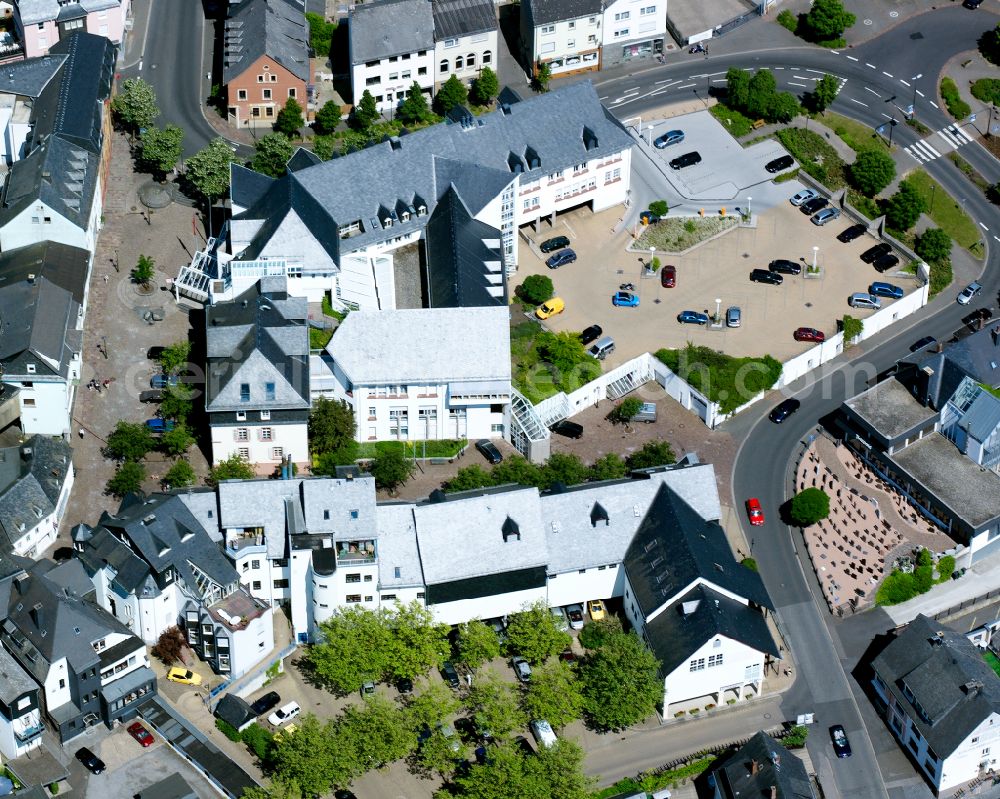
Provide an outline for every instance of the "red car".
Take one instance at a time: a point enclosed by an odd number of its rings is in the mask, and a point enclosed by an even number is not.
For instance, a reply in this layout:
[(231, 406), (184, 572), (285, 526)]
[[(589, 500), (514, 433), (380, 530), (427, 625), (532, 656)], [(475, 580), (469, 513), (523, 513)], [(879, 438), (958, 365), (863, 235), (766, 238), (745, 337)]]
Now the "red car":
[(825, 342), (825, 335), (823, 332), (813, 328), (807, 327), (801, 327), (796, 329), (793, 335), (796, 341), (806, 341), (820, 343)]
[(151, 734), (140, 722), (136, 721), (127, 728), (128, 733), (144, 748), (151, 746), (156, 741)]
[(751, 498), (746, 501), (746, 507), (751, 526), (760, 526), (764, 524), (765, 518), (758, 498)]
[(672, 265), (664, 265), (661, 270), (661, 283), (662, 287), (667, 288), (675, 287), (676, 283), (676, 267)]

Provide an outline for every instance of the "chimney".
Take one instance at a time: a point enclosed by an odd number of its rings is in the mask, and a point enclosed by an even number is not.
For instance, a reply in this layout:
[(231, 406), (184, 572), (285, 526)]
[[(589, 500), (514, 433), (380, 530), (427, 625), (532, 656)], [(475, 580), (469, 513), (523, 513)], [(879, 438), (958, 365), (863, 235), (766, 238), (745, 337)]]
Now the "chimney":
[(759, 764), (757, 760), (752, 758), (750, 766), (750, 775), (756, 775), (759, 770)]
[(34, 285), (36, 277), (37, 276), (33, 273), (29, 273), (27, 277), (27, 280), (30, 285)]
[(32, 607), (32, 608), (29, 612), (30, 617), (35, 625), (40, 631), (44, 632), (46, 619), (43, 605), (39, 603)]
[(991, 335), (993, 342), (994, 346), (1000, 346), (1000, 324), (991, 329)]

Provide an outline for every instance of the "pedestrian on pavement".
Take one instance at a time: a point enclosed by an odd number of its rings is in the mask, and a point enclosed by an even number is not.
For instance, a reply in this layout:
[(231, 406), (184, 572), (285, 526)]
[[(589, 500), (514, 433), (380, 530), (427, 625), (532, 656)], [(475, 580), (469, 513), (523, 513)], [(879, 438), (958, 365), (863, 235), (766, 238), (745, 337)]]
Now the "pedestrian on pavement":
[(85, 431), (82, 427), (79, 430), (79, 435), (82, 441), (83, 438), (84, 440), (85, 435)]

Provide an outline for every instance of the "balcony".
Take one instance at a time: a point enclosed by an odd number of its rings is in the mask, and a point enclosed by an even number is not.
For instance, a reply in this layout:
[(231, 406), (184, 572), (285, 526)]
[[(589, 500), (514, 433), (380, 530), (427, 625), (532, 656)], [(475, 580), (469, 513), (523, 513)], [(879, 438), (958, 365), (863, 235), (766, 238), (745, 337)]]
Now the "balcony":
[(245, 537), (229, 540), (226, 545), (227, 551), (231, 554), (250, 554), (247, 550), (258, 550), (261, 552), (266, 552), (266, 543), (264, 537)]
[(347, 565), (356, 566), (377, 563), (377, 555), (374, 541), (370, 540), (338, 542), (337, 546), (336, 557), (338, 565)]
[(44, 731), (44, 727), (40, 721), (36, 721), (30, 726), (19, 730), (15, 730), (14, 734), (17, 741), (21, 744), (27, 744), (41, 735)]

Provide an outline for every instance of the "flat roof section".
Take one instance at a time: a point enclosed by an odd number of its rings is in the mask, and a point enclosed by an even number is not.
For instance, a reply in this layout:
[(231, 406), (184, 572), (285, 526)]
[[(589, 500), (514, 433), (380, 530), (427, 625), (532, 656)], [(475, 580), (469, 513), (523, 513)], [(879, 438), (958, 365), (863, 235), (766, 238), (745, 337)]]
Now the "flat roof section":
[(894, 379), (889, 379), (844, 402), (848, 407), (887, 439), (893, 439), (936, 417), (938, 413), (920, 404), (900, 382)]
[(933, 433), (906, 447), (893, 455), (891, 460), (955, 513), (975, 528), (1000, 516), (1000, 476), (988, 469), (984, 469), (961, 453), (952, 442), (939, 433)]
[(667, 15), (674, 29), (685, 40), (689, 37), (711, 30), (754, 9), (751, 5), (740, 0), (714, 0), (710, 3), (700, 0), (671, 0), (667, 10)]

